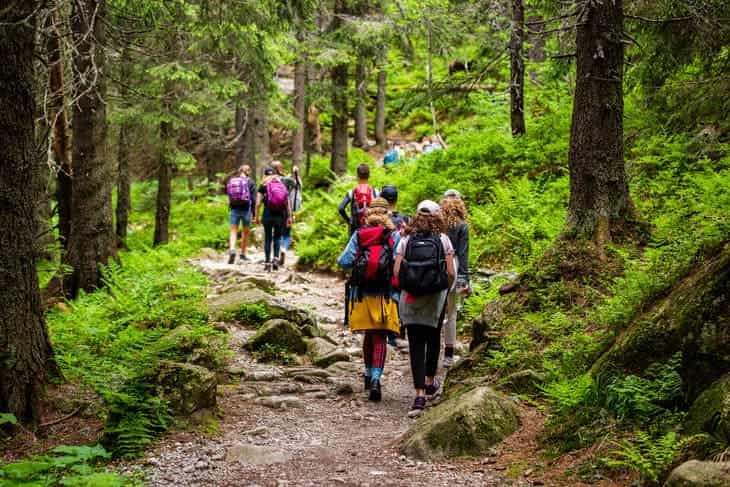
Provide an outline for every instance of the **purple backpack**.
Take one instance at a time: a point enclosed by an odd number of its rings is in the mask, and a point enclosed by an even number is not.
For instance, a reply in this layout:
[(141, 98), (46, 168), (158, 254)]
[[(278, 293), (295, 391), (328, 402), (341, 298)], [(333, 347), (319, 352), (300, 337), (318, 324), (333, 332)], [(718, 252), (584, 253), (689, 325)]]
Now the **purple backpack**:
[(227, 193), (231, 202), (250, 202), (251, 198), (249, 189), (248, 178), (238, 176), (230, 179), (227, 185)]
[(273, 212), (279, 213), (283, 212), (287, 209), (288, 191), (284, 183), (277, 179), (275, 179), (266, 184), (266, 208)]

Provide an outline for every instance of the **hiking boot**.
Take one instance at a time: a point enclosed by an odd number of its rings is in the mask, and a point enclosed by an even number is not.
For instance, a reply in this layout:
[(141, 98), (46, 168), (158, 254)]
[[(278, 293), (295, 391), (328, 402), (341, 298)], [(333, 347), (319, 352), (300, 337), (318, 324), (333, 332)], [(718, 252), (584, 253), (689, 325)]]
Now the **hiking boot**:
[(371, 377), (366, 375), (363, 375), (364, 381), (364, 391), (369, 391), (371, 387)]
[(276, 260), (272, 263), (272, 267), (273, 271), (277, 271), (279, 267), (279, 265)]
[(381, 391), (381, 386), (380, 381), (376, 379), (371, 381), (368, 400), (375, 402), (379, 402), (382, 396)]
[(423, 396), (417, 396), (414, 400), (413, 404), (410, 410), (407, 414), (408, 417), (413, 418), (420, 416), (423, 412), (426, 406), (426, 398)]
[(440, 381), (436, 378), (434, 378), (434, 380), (432, 384), (428, 385), (425, 386), (425, 390), (427, 398), (431, 399), (440, 394), (440, 385), (441, 387)]
[(283, 267), (285, 262), (286, 254), (286, 252), (282, 250), (280, 255), (279, 262), (279, 266)]
[(264, 265), (264, 271), (267, 272), (271, 272), (271, 263), (267, 262), (265, 262)]
[(245, 254), (240, 254), (239, 261), (239, 263), (246, 262), (246, 261), (250, 261), (250, 257), (249, 259)]
[(230, 252), (229, 254), (228, 263), (229, 265), (234, 263), (236, 255), (236, 253), (234, 252)]

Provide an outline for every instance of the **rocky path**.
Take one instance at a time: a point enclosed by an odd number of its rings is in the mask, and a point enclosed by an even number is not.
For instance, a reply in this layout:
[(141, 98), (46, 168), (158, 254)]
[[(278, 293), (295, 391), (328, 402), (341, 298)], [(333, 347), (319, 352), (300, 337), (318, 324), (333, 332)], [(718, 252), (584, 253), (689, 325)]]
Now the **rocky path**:
[(484, 458), (446, 463), (421, 463), (400, 455), (396, 444), (413, 420), (406, 417), (412, 398), (408, 357), (405, 349), (390, 348), (383, 378), (383, 400), (379, 404), (367, 401), (360, 378), (361, 370), (359, 337), (341, 329), (343, 281), (331, 275), (294, 272), (290, 262), (276, 273), (264, 273), (257, 254), (251, 263), (227, 265), (224, 256), (210, 254), (194, 262), (214, 281), (209, 299), (235, 291), (242, 282), (254, 280), (259, 286), (273, 287), (277, 298), (289, 304), (309, 309), (326, 332), (331, 348), (347, 352), (350, 359), (324, 369), (304, 363), (287, 367), (257, 363), (241, 346), (255, 331), (233, 323), (224, 323), (230, 332), (233, 355), (229, 370), (241, 380), (218, 387), (218, 404), (222, 414), (216, 433), (178, 432), (168, 437), (143, 459), (151, 486), (273, 486), (343, 485), (358, 486), (484, 485), (488, 486), (577, 485), (540, 476), (540, 466), (535, 466), (536, 448), (534, 437), (542, 422), (535, 412), (523, 407), (523, 428)]

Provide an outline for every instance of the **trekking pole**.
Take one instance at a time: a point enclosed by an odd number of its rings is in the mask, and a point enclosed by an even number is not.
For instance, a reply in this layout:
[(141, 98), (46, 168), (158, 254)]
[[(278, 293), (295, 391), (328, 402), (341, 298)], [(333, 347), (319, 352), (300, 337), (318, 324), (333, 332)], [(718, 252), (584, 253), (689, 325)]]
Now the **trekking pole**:
[(351, 287), (350, 282), (349, 277), (345, 283), (345, 313), (343, 323), (344, 328), (349, 328), (349, 319), (350, 297), (350, 291)]

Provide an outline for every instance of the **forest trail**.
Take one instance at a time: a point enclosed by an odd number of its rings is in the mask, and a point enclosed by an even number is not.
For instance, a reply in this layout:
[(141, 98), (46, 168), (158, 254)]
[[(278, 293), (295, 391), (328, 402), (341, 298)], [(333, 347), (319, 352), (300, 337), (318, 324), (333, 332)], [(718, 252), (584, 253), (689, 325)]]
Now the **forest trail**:
[(240, 382), (218, 387), (218, 405), (223, 415), (214, 434), (185, 431), (170, 434), (144, 459), (152, 486), (231, 486), (338, 485), (361, 486), (483, 485), (491, 486), (579, 485), (575, 482), (556, 478), (554, 470), (542, 465), (535, 439), (542, 427), (542, 418), (534, 409), (523, 406), (523, 427), (484, 458), (436, 463), (421, 463), (399, 455), (397, 442), (413, 421), (405, 416), (413, 395), (407, 350), (390, 347), (383, 377), (383, 400), (379, 403), (368, 402), (363, 392), (359, 337), (342, 328), (344, 282), (334, 275), (294, 272), (292, 260), (276, 273), (263, 273), (262, 255), (250, 254), (253, 260), (243, 264), (227, 265), (225, 255), (209, 255), (192, 261), (212, 278), (209, 298), (233, 290), (244, 279), (268, 280), (276, 286), (276, 296), (288, 303), (312, 310), (321, 326), (338, 347), (351, 355), (351, 361), (342, 367), (322, 369), (310, 365), (278, 366), (257, 363), (241, 346), (255, 331), (227, 322), (233, 354), (229, 368), (246, 370)]

